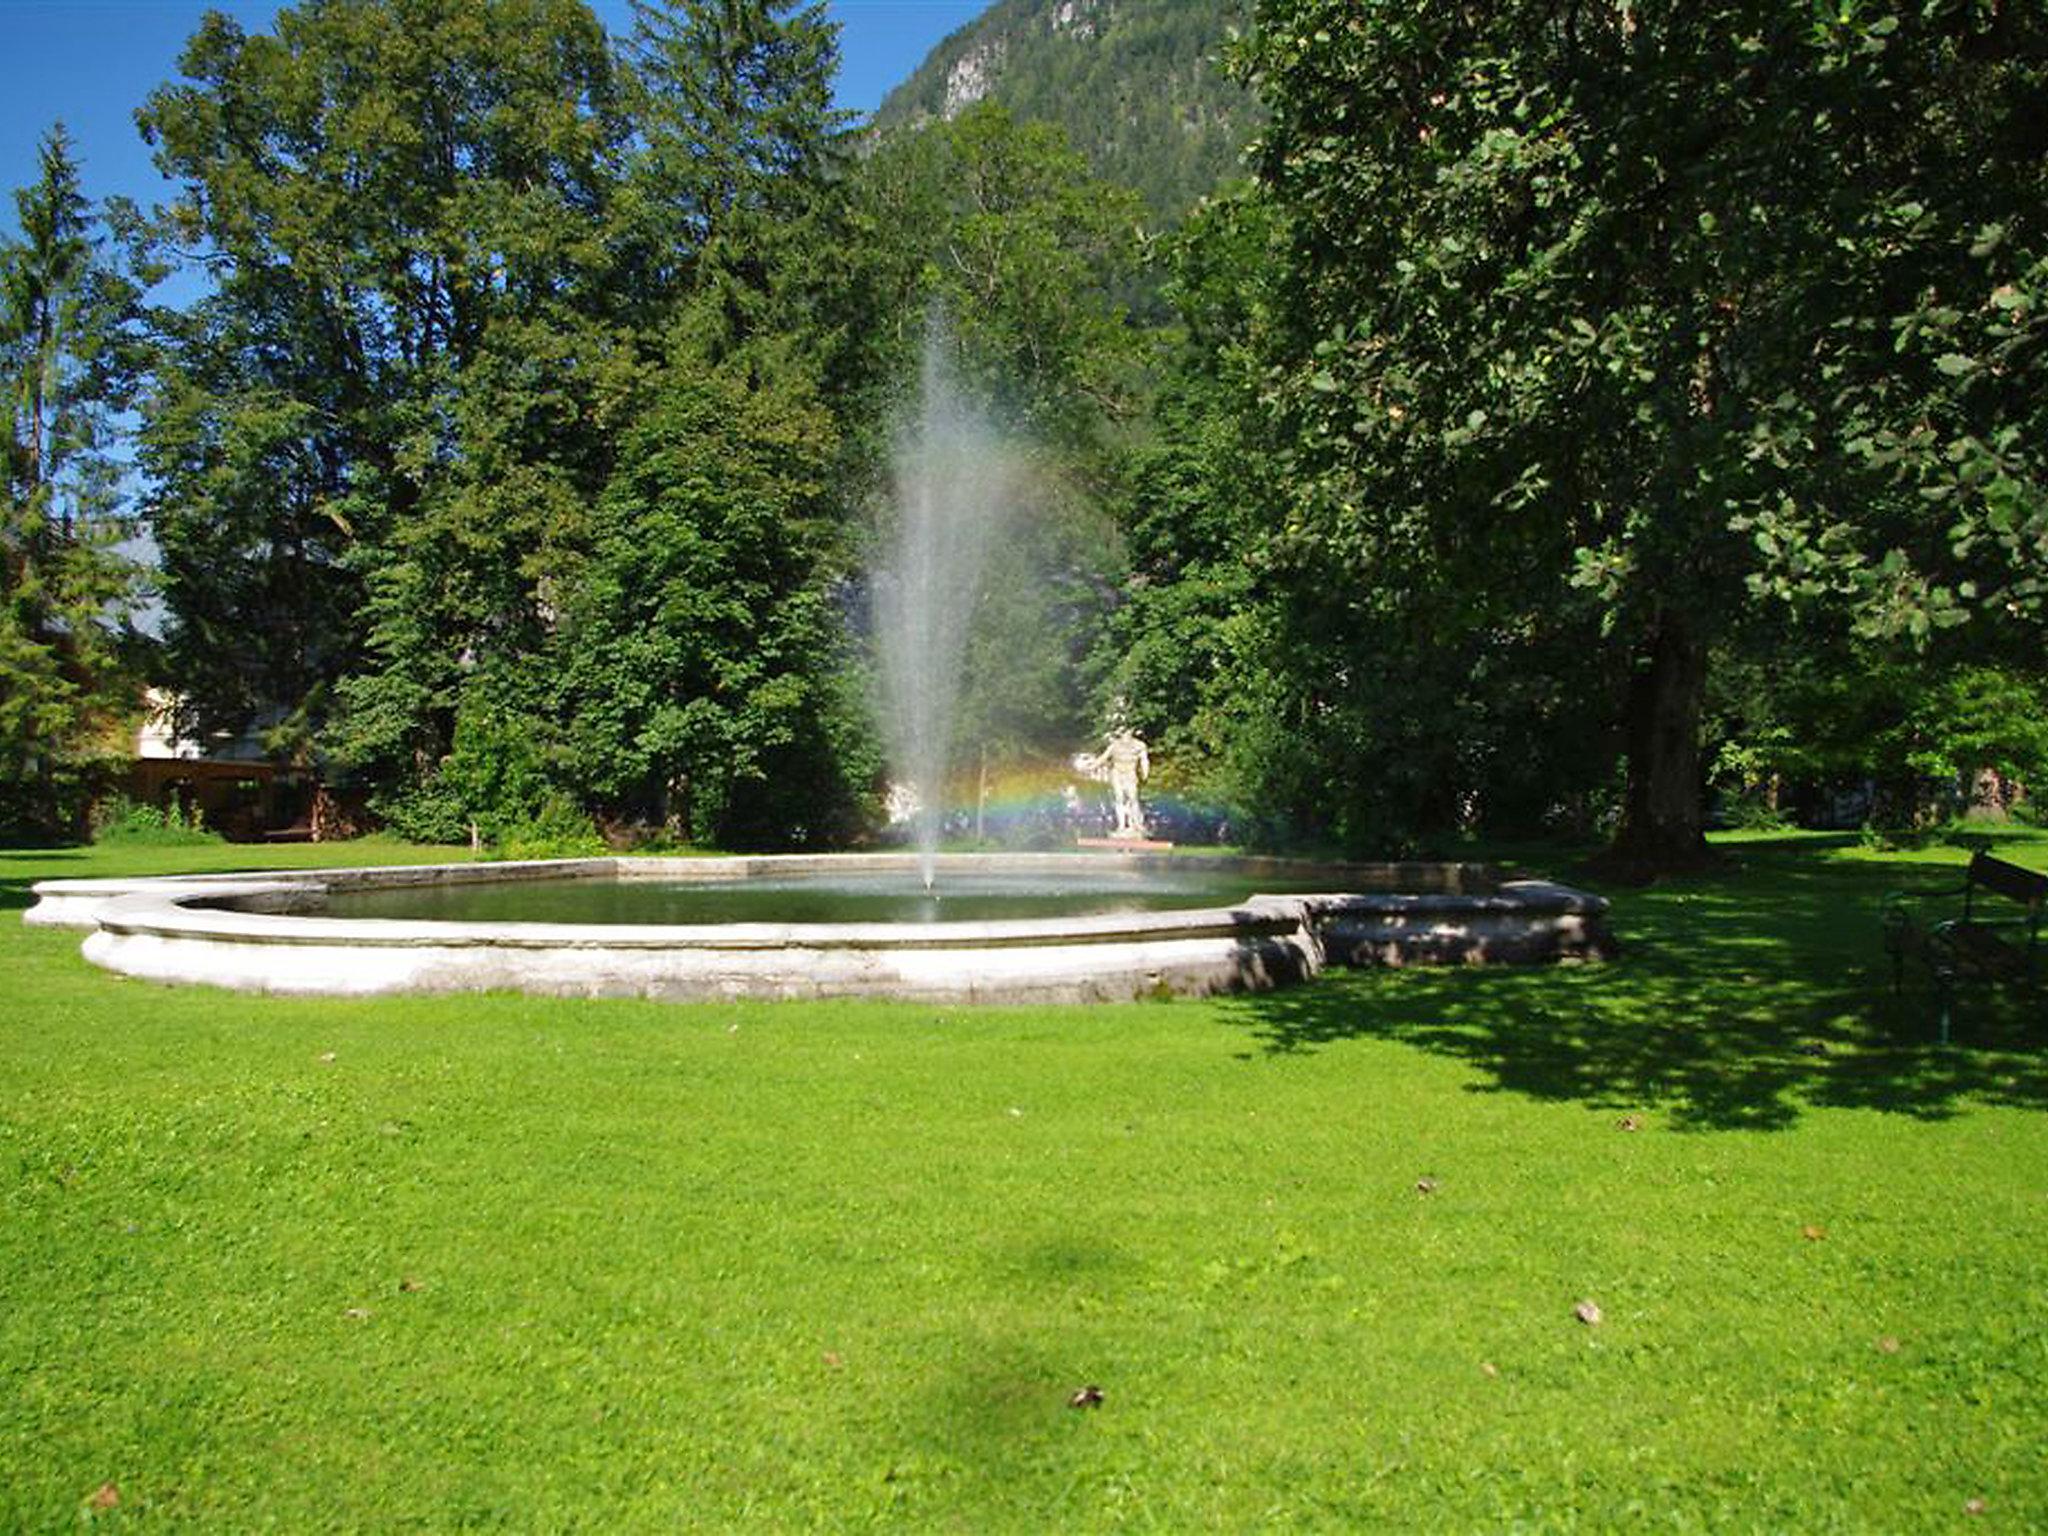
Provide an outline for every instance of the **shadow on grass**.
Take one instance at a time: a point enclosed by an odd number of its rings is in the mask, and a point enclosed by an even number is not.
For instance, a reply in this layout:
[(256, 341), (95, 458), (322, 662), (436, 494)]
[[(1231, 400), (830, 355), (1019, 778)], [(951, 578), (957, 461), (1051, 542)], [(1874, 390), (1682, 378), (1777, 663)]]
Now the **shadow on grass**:
[(0, 912), (26, 909), (37, 901), (32, 888), (37, 881), (47, 877), (40, 875), (21, 878), (0, 878)]
[(0, 912), (25, 909), (36, 902), (32, 887), (39, 881), (72, 877), (87, 872), (91, 851), (77, 844), (46, 848), (0, 850)]
[(1617, 962), (1596, 966), (1335, 973), (1300, 989), (1231, 1000), (1225, 1013), (1271, 1053), (1303, 1052), (1359, 1037), (1391, 1040), (1463, 1061), (1482, 1074), (1481, 1091), (1507, 1092), (1616, 1110), (1664, 1112), (1676, 1124), (1702, 1129), (1785, 1129), (1808, 1106), (1856, 1107), (1937, 1119), (1972, 1101), (2048, 1109), (2048, 1023), (2039, 993), (1966, 992), (1952, 1047), (1936, 1045), (1931, 988), (1911, 967), (1896, 999), (1876, 915), (1885, 889), (1953, 887), (1957, 871), (1938, 864), (1833, 865), (1806, 852), (1745, 848), (1720, 871), (1616, 899), (1614, 917), (1624, 948)]

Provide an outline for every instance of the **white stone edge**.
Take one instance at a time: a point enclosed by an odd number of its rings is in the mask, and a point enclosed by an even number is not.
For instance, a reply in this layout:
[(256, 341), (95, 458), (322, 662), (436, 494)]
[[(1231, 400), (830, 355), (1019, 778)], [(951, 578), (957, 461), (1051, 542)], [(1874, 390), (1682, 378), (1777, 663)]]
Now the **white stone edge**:
[[(24, 920), (94, 927), (83, 949), (93, 963), (142, 979), (213, 984), (240, 990), (331, 995), (500, 990), (567, 996), (633, 996), (686, 999), (886, 996), (911, 1001), (1072, 1002), (1259, 989), (1308, 978), (1324, 967), (1326, 932), (1345, 963), (1403, 964), (1410, 944), (1420, 956), (1438, 939), (1459, 940), (1467, 960), (1492, 952), (1547, 959), (1599, 953), (1604, 899), (1545, 881), (1512, 881), (1487, 894), (1333, 892), (1325, 895), (1255, 896), (1235, 906), (1062, 919), (1020, 919), (951, 925), (859, 924), (603, 925), (338, 918), (289, 910), (341, 887), (601, 876), (624, 867), (639, 877), (685, 871), (709, 880), (828, 867), (900, 868), (915, 862), (903, 855), (708, 859), (535, 861), (40, 883), (41, 903)], [(1076, 860), (1100, 867), (1101, 854), (954, 856), (948, 867), (1051, 867)]]

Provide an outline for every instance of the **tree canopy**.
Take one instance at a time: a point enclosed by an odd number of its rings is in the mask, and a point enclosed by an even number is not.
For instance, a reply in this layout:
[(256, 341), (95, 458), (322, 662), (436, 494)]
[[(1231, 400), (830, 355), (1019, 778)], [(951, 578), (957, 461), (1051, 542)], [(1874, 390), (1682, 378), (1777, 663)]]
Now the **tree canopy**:
[[(1230, 8), (1010, 6), (939, 60), (1006, 38), (1095, 82), (1069, 113), (983, 103), (852, 132), (832, 103), (838, 32), (818, 0), (636, 0), (629, 36), (610, 38), (583, 0), (300, 0), (261, 32), (210, 14), (137, 120), (177, 194), (153, 215), (91, 209), (60, 133), (0, 252), (0, 357), (10, 397), (0, 572), (0, 814), (49, 831), (72, 821), (149, 680), (174, 690), (199, 730), (249, 734), (416, 836), (631, 833), (754, 847), (845, 842), (874, 828), (885, 774), (867, 712), (868, 576), (929, 315), (943, 314), (954, 370), (1013, 436), (1022, 503), (977, 597), (961, 734), (994, 754), (1060, 760), (1118, 707), (1155, 741), (1166, 781), (1222, 805), (1243, 838), (1377, 853), (1427, 849), (1473, 831), (1608, 830), (1618, 867), (1646, 873), (1699, 856), (1709, 789), (1775, 808), (1793, 781), (1862, 777), (1907, 807), (1930, 781), (2039, 780), (2047, 598), (2048, 18), (2011, 0), (1790, 9), (1764, 0), (1510, 0), (1490, 7), (1383, 0), (1258, 0), (1229, 58), (1263, 125), (1251, 171), (1161, 236), (1142, 193), (1103, 178), (1052, 115), (1151, 143), (1161, 101), (1088, 70), (1186, 72)], [(138, 517), (153, 539), (162, 634), (134, 632), (135, 572), (118, 548)], [(203, 280), (189, 303), (144, 305), (144, 280), (181, 263)], [(1163, 151), (1151, 194), (1188, 168)]]
[(1383, 695), (1414, 680), (1444, 698), (1538, 668), (1596, 676), (1610, 656), (1627, 781), (1617, 849), (1646, 867), (1689, 857), (1701, 839), (1700, 725), (1709, 657), (1760, 597), (1836, 603), (1835, 616), (1875, 636), (1975, 625), (1993, 647), (2039, 616), (2041, 479), (2027, 429), (2038, 408), (2027, 279), (2041, 255), (2041, 22), (2027, 7), (1932, 5), (1911, 13), (1815, 12), (1765, 4), (1417, 6), (1268, 0), (1239, 59), (1272, 112), (1256, 157), (1262, 189), (1284, 219), (1256, 386), (1282, 478), (1260, 544), (1311, 713), (1357, 716), (1359, 738), (1385, 740)]

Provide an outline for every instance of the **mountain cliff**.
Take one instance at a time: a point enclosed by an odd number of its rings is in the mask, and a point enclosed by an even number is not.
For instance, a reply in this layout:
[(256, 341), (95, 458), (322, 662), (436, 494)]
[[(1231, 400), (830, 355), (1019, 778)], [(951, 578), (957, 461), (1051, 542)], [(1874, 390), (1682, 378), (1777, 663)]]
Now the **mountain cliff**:
[(1139, 190), (1157, 217), (1170, 220), (1238, 171), (1240, 155), (1259, 118), (1251, 95), (1224, 75), (1217, 58), (1234, 28), (1244, 25), (1250, 0), (998, 0), (981, 17), (948, 37), (884, 100), (873, 122), (879, 132), (953, 115), (979, 100), (993, 100), (1020, 118), (1057, 122), (1098, 173)]

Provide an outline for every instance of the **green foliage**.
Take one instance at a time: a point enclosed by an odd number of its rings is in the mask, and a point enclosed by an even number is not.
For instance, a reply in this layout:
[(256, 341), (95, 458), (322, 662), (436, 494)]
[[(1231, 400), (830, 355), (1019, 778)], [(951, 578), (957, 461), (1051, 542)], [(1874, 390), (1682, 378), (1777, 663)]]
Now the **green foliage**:
[(652, 404), (621, 442), (620, 468), (598, 508), (601, 532), (566, 601), (562, 623), (550, 646), (570, 783), (603, 805), (669, 827), (683, 839), (737, 846), (803, 845), (842, 839), (860, 823), (873, 774), (873, 749), (852, 734), (846, 644), (833, 594), (837, 548), (830, 474), (837, 446), (833, 424), (791, 359), (759, 350), (720, 366), (682, 342), (652, 387)]
[(1845, 604), (1860, 635), (1925, 643), (1936, 632), (1955, 632), (1969, 646), (2040, 651), (2048, 626), (2048, 349), (2048, 159), (2042, 153), (2038, 101), (2048, 82), (2048, 16), (2037, 6), (1937, 4), (1893, 17), (1848, 12), (1816, 22), (1807, 44), (1829, 120), (1814, 132), (1832, 143), (1829, 195), (1812, 210), (1810, 274), (1828, 287), (1807, 295), (1802, 333), (1807, 386), (1762, 399), (1751, 431), (1753, 456), (1773, 469), (1735, 525), (1755, 540), (1754, 592), (1808, 605)]
[[(548, 720), (543, 697), (530, 677), (521, 688), (496, 675), (468, 677), (457, 715), (450, 751), (422, 776), (385, 787), (371, 798), (372, 808), (400, 835), (419, 842), (504, 844), (516, 838), (531, 843), (595, 837), (588, 814), (567, 808), (562, 786), (568, 778), (559, 729)], [(556, 856), (537, 852), (528, 857)]]
[(418, 782), (401, 782), (371, 796), (370, 807), (395, 836), (413, 843), (451, 845), (469, 842), (470, 826), (462, 801), (434, 776)]
[[(1203, 207), (1182, 240), (1149, 244), (1142, 227), (1212, 188), (1254, 109), (1205, 63), (1237, 9), (1225, 0), (1006, 0), (936, 53), (851, 159), (831, 97), (837, 29), (816, 0), (637, 3), (632, 39), (616, 49), (581, 0), (303, 0), (263, 34), (211, 15), (139, 118), (179, 196), (137, 239), (141, 257), (187, 251), (213, 279), (204, 299), (151, 317), (147, 356), (124, 327), (135, 290), (99, 261), (60, 145), (8, 251), (3, 353), (13, 398), (0, 647), (0, 821), (63, 823), (119, 734), (125, 593), (102, 432), (145, 362), (137, 454), (168, 612), (164, 664), (206, 731), (260, 728), (277, 757), (353, 778), (414, 836), (580, 839), (588, 815), (691, 843), (820, 844), (858, 833), (881, 771), (848, 635), (866, 609), (857, 570), (928, 311), (948, 316), (961, 371), (1027, 445), (1033, 506), (996, 554), (975, 632), (962, 734), (993, 752), (1065, 756), (1122, 699), (1176, 777), (1264, 838), (1403, 852), (1476, 830), (1595, 825), (1620, 805), (1620, 840), (1648, 865), (1697, 853), (1705, 783), (1769, 808), (1776, 785), (1876, 774), (1900, 815), (1918, 815), (1926, 783), (1990, 769), (2039, 782), (2048, 283), (2038, 6), (1792, 9), (1746, 0), (1571, 9), (1525, 0), (1484, 9), (1263, 0), (1237, 66), (1265, 100), (1258, 188)], [(1163, 275), (1176, 316), (1167, 332), (1128, 303)]]
[(1254, 532), (1264, 460), (1242, 403), (1249, 398), (1241, 340), (1252, 323), (1271, 232), (1264, 203), (1238, 197), (1197, 211), (1188, 229), (1165, 247), (1166, 292), (1184, 322), (1181, 340), (1167, 355), (1165, 377), (1151, 409), (1152, 434), (1134, 446), (1118, 513), (1129, 565), (1104, 648), (1110, 658), (1098, 693), (1125, 703), (1134, 726), (1159, 748), (1162, 761), (1186, 764), (1190, 788), (1216, 799), (1226, 793), (1212, 773), (1231, 738), (1218, 721), (1238, 681), (1251, 665), (1253, 571), (1242, 555)]
[(485, 687), (472, 688), (458, 713), (451, 752), (441, 763), (432, 781), (434, 791), (458, 808), (465, 826), (474, 826), (488, 841), (501, 841), (516, 828), (538, 820), (553, 796), (547, 760), (530, 717), (496, 704)]
[(188, 810), (174, 802), (163, 807), (116, 795), (94, 806), (91, 833), (93, 843), (125, 850), (137, 847), (199, 847), (223, 843), (222, 837), (204, 826), (203, 814), (196, 806)]
[(418, 776), (448, 749), (461, 658), (518, 650), (537, 627), (541, 593), (579, 532), (585, 495), (605, 473), (603, 415), (616, 386), (618, 341), (607, 324), (605, 214), (622, 126), (608, 41), (580, 0), (491, 0), (484, 4), (314, 0), (279, 13), (274, 34), (251, 34), (217, 13), (204, 22), (180, 61), (187, 80), (155, 91), (139, 116), (163, 172), (182, 188), (158, 234), (205, 254), (214, 291), (182, 315), (159, 315), (160, 352), (140, 434), (152, 526), (163, 554), (171, 663), (205, 727), (234, 729), (268, 709), (305, 713), (316, 725), (338, 704), (337, 751), (383, 780)]
[[(1452, 650), (1462, 673), (1502, 648), (1556, 665), (1599, 650), (1620, 660), (1605, 688), (1630, 776), (1617, 848), (1644, 867), (1686, 859), (1699, 849), (1700, 721), (1710, 647), (1788, 567), (1830, 566), (1809, 595), (1865, 588), (1856, 613), (1867, 631), (1926, 632), (1933, 619), (1931, 576), (1918, 622), (1880, 612), (1929, 568), (1907, 552), (1968, 543), (1978, 564), (1950, 587), (2000, 599), (1976, 608), (1989, 645), (2012, 618), (2031, 623), (2027, 565), (2013, 541), (1957, 525), (1926, 478), (1936, 458), (1999, 490), (2002, 531), (2028, 529), (2028, 469), (2006, 428), (2030, 420), (2041, 392), (1970, 366), (1977, 437), (2005, 457), (1981, 470), (1951, 430), (1889, 488), (1869, 471), (1889, 450), (1876, 422), (1952, 418), (1961, 367), (1944, 352), (1915, 369), (1914, 295), (1974, 312), (2019, 346), (2039, 187), (2037, 10), (1932, 6), (1905, 17), (1729, 3), (1575, 10), (1564, 23), (1546, 3), (1451, 9), (1352, 6), (1344, 0), (1266, 0), (1240, 61), (1272, 109), (1257, 165), (1286, 224), (1259, 396), (1282, 472), (1259, 555), (1270, 567), (1305, 706), (1322, 710), (1325, 683)], [(1952, 265), (1956, 239), (2005, 209), (2028, 209), (2001, 235), (2018, 243), (1999, 303)], [(1583, 735), (1601, 716), (1572, 685), (1545, 733)], [(1365, 798), (1374, 786), (1345, 770), (1341, 793)], [(1912, 233), (1928, 209), (1944, 210), (1924, 240)], [(1787, 528), (1816, 507), (1810, 538)]]
[(868, 323), (881, 328), (871, 343), (875, 373), (899, 387), (914, 379), (928, 311), (941, 309), (958, 347), (960, 371), (1010, 422), (1047, 444), (1069, 449), (1098, 441), (1104, 425), (1131, 412), (1145, 337), (1117, 298), (1139, 256), (1139, 211), (1134, 193), (1095, 176), (1054, 125), (1019, 120), (997, 106), (983, 103), (945, 121), (887, 139), (861, 164), (852, 192), (851, 228), (865, 266), (851, 276)]
[(1267, 362), (1279, 327), (1287, 222), (1271, 199), (1249, 192), (1209, 204), (1168, 248), (1171, 296), (1185, 328), (1156, 415), (1160, 435), (1140, 456), (1127, 518), (1133, 573), (1117, 616), (1112, 692), (1129, 698), (1153, 738), (1196, 760), (1207, 797), (1231, 803), (1237, 834), (1263, 842), (1395, 855), (1425, 849), (1464, 829), (1590, 828), (1606, 791), (1613, 752), (1611, 660), (1543, 614), (1499, 622), (1468, 591), (1377, 565), (1355, 567), (1315, 542), (1293, 474), (1302, 456), (1266, 410)]
[(1134, 409), (1142, 338), (1110, 295), (1133, 271), (1139, 214), (1136, 200), (1092, 180), (1050, 128), (1022, 129), (992, 110), (892, 147), (842, 176), (830, 92), (837, 30), (818, 6), (749, 0), (677, 8), (642, 4), (622, 63), (575, 0), (432, 3), (399, 19), (384, 0), (307, 0), (264, 36), (212, 17), (141, 116), (165, 170), (185, 188), (156, 233), (205, 251), (220, 280), (189, 312), (156, 316), (159, 352), (141, 434), (153, 530), (164, 555), (170, 668), (209, 730), (285, 718), (278, 747), (357, 778), (396, 828), (418, 838), (499, 837), (555, 796), (686, 839), (762, 845), (842, 840), (861, 826), (879, 766), (843, 631), (852, 516), (871, 488), (908, 338), (931, 299), (953, 303), (970, 367), (1043, 445), (1046, 493), (982, 626), (981, 735), (1001, 745), (1075, 736), (1087, 714), (1084, 674), (1117, 551), (1101, 513), (1105, 421)]
[(164, 226), (204, 243), (221, 281), (187, 316), (162, 316), (163, 354), (143, 433), (177, 674), (210, 727), (284, 709), (308, 749), (368, 784), (393, 826), (422, 839), (562, 834), (551, 804), (677, 816), (693, 834), (752, 842), (844, 836), (869, 767), (831, 674), (841, 663), (828, 592), (837, 551), (833, 432), (789, 358), (822, 349), (807, 320), (818, 209), (833, 167), (835, 32), (818, 6), (747, 0), (678, 8), (641, 4), (625, 72), (581, 0), (512, 0), (399, 8), (380, 0), (307, 0), (265, 37), (212, 17), (186, 52), (187, 83), (158, 91), (142, 115), (164, 168), (187, 188)]
[(136, 565), (116, 547), (129, 529), (116, 510), (118, 470), (110, 454), (114, 416), (128, 401), (129, 379), (124, 330), (134, 298), (134, 287), (106, 258), (61, 125), (41, 141), (37, 182), (14, 193), (19, 238), (0, 240), (0, 382), (5, 388), (4, 417), (0, 417), (0, 829), (16, 835), (67, 836), (81, 831), (85, 807), (108, 758), (117, 754), (137, 700), (128, 612), (137, 594)]
[(1828, 637), (1796, 625), (1765, 647), (1760, 636), (1721, 662), (1707, 716), (1717, 786), (1742, 804), (1776, 802), (1789, 809), (1814, 789), (1854, 789), (1870, 781), (1878, 794), (1873, 816), (1881, 828), (1911, 827), (1965, 809), (1975, 780), (1988, 770), (2010, 786), (2034, 786), (2048, 778), (2048, 685), (2037, 669), (1960, 661), (1949, 655), (1904, 653), (1846, 636)]
[[(842, 288), (842, 303), (868, 319), (862, 372), (870, 394), (852, 414), (873, 424), (902, 419), (931, 313), (943, 317), (952, 371), (1010, 434), (1020, 472), (1018, 506), (994, 551), (974, 627), (957, 740), (984, 743), (993, 753), (1065, 753), (1097, 728), (1089, 675), (1122, 560), (1111, 512), (1125, 468), (1126, 424), (1142, 409), (1148, 337), (1118, 297), (1129, 286), (1140, 255), (1136, 196), (1089, 173), (1086, 163), (1050, 124), (1022, 122), (985, 103), (951, 120), (886, 138), (861, 166), (850, 190), (849, 227), (859, 259)], [(872, 438), (863, 445), (878, 463), (887, 445)]]
[(508, 860), (604, 857), (611, 851), (585, 811), (571, 798), (558, 792), (547, 795), (532, 813), (502, 828), (494, 844), (497, 856)]
[(837, 141), (845, 116), (831, 105), (838, 28), (817, 0), (721, 0), (679, 6), (662, 0), (633, 0), (634, 27), (630, 47), (639, 145), (619, 196), (618, 223), (625, 254), (621, 281), (655, 317), (683, 295), (712, 296), (720, 323), (741, 336), (771, 320), (761, 303), (815, 233), (805, 227), (818, 212), (824, 185), (837, 168)]
[(1905, 762), (1927, 776), (1962, 780), (1986, 768), (2021, 783), (2048, 785), (2048, 676), (1993, 667), (1964, 667), (1938, 679), (1914, 700), (1905, 724)]

